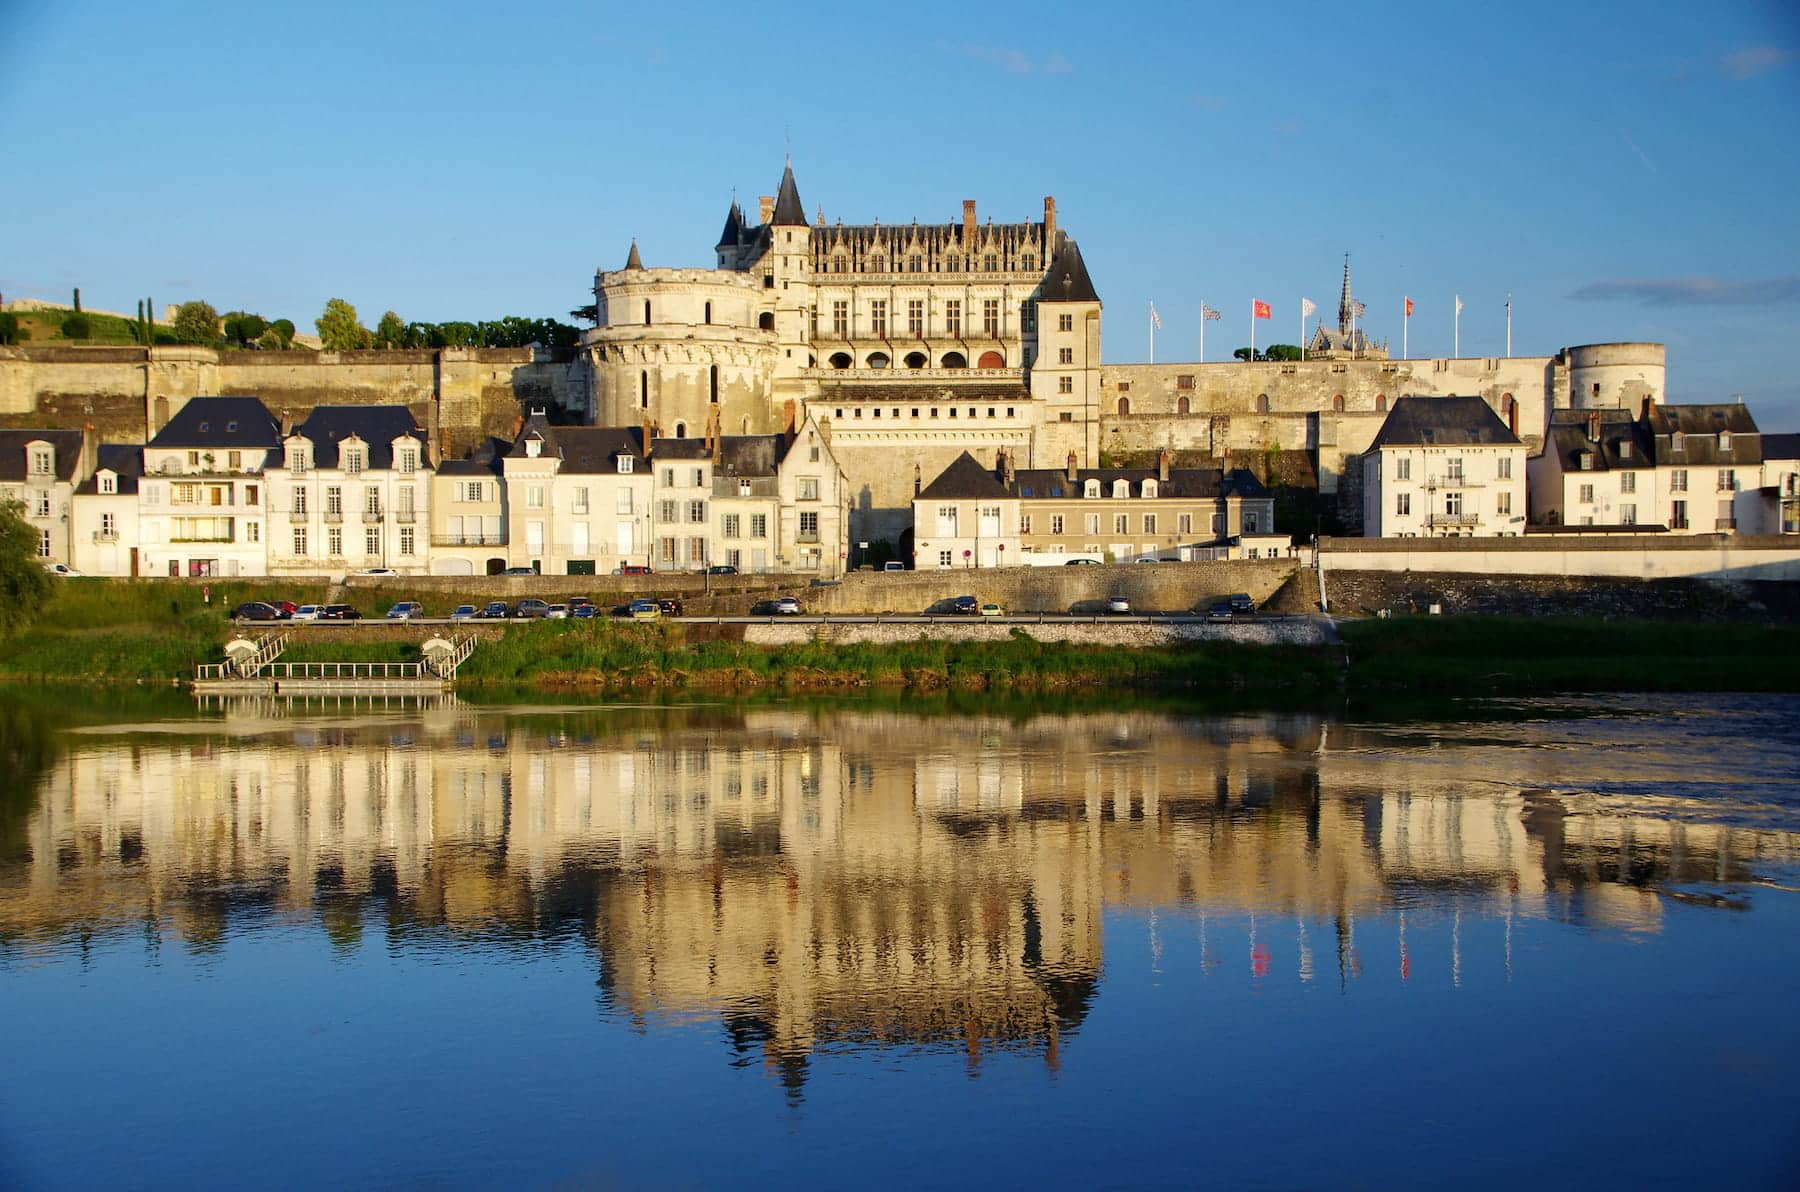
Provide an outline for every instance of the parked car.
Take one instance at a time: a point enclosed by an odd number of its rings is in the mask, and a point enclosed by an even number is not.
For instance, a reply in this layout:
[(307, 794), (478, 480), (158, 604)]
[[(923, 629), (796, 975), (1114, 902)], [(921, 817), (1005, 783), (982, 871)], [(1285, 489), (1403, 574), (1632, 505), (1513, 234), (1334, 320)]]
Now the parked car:
[(1218, 601), (1211, 605), (1206, 616), (1207, 622), (1228, 622), (1232, 620), (1233, 611), (1231, 604), (1227, 601)]
[(975, 615), (979, 608), (979, 603), (973, 596), (966, 595), (955, 598), (951, 603), (951, 613), (958, 615)]
[(660, 606), (657, 601), (639, 598), (631, 601), (627, 607), (627, 615), (636, 620), (651, 620), (658, 619), (662, 615)]
[(394, 604), (386, 614), (386, 619), (416, 619), (425, 616), (425, 611), (421, 603), (416, 601), (401, 601)]
[(471, 604), (463, 604), (456, 607), (450, 615), (452, 620), (465, 620), (472, 619), (477, 616), (477, 608)]
[(1074, 558), (1067, 561), (1064, 565), (1069, 566), (1099, 565), (1099, 561), (1091, 558)]
[(706, 573), (710, 575), (736, 575), (740, 572), (737, 567), (729, 564), (715, 564), (706, 568)]
[(592, 602), (570, 607), (570, 617), (579, 619), (590, 619), (596, 617), (600, 611)]
[(514, 609), (512, 614), (515, 619), (541, 619), (548, 614), (550, 607), (549, 603), (540, 599), (528, 598), (518, 602)]
[(270, 599), (263, 602), (275, 608), (283, 619), (291, 619), (298, 608), (294, 602), (276, 599)]
[(374, 576), (378, 577), (395, 576), (399, 574), (395, 569), (383, 567), (370, 567), (362, 570), (357, 573), (363, 576)]
[(535, 569), (528, 567), (508, 567), (501, 574), (504, 576), (532, 576), (538, 574)]
[(900, 561), (891, 561), (884, 562), (882, 570), (885, 572), (900, 572), (906, 570), (905, 564)]
[(782, 596), (773, 601), (775, 615), (800, 615), (803, 611), (801, 604), (797, 598), (786, 596)]
[(575, 609), (585, 606), (591, 606), (593, 602), (590, 598), (583, 596), (571, 596), (564, 602), (569, 606), (572, 615)]
[(282, 619), (279, 611), (268, 603), (259, 601), (241, 603), (232, 610), (231, 618), (235, 620), (250, 621), (276, 621)]
[(1255, 602), (1246, 594), (1239, 593), (1229, 597), (1227, 602), (1233, 613), (1240, 615), (1253, 615), (1257, 610)]
[(479, 615), (482, 619), (504, 619), (508, 617), (511, 611), (511, 607), (505, 600), (489, 601), (482, 609)]
[(329, 604), (320, 609), (319, 620), (357, 620), (362, 619), (362, 614), (353, 605), (341, 604)]
[(66, 564), (58, 562), (44, 564), (45, 569), (49, 574), (59, 577), (80, 577), (82, 573), (70, 567)]
[(614, 568), (612, 574), (617, 575), (648, 575), (653, 574), (653, 569), (647, 565), (632, 565), (626, 564)]
[(544, 619), (568, 619), (570, 612), (568, 605), (561, 603), (553, 603), (548, 605), (544, 615)]
[(680, 617), (685, 615), (682, 601), (677, 598), (662, 598), (657, 601), (662, 615), (670, 617)]
[(324, 606), (308, 604), (299, 606), (293, 613), (291, 619), (295, 621), (316, 621), (320, 619)]
[(1105, 604), (1105, 613), (1110, 614), (1129, 614), (1132, 610), (1130, 601), (1121, 595), (1114, 595), (1108, 597)]
[(1005, 615), (1005, 609), (999, 604), (992, 602), (981, 604), (979, 611), (979, 615), (983, 617), (999, 617)]

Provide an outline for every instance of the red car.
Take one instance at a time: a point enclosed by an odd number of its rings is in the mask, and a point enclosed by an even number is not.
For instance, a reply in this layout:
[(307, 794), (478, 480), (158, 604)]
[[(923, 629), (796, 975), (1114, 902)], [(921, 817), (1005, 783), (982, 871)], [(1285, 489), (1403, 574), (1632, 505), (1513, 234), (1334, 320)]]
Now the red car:
[(294, 602), (280, 599), (269, 599), (262, 602), (275, 609), (281, 619), (291, 619), (298, 607)]
[(632, 565), (626, 564), (614, 569), (614, 575), (649, 575), (654, 573), (652, 568), (647, 565)]

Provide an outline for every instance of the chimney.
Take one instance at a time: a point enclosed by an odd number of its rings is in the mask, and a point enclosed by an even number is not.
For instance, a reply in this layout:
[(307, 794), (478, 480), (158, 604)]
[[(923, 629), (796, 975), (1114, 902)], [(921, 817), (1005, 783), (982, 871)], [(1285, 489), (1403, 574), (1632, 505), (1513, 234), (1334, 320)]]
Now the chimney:
[(791, 442), (796, 433), (797, 404), (792, 398), (783, 402), (783, 433), (787, 438)]
[(510, 434), (510, 438), (516, 441), (522, 432), (525, 424), (525, 419), (523, 413), (519, 413), (514, 419)]
[(1169, 481), (1171, 454), (1169, 449), (1165, 448), (1159, 451), (1158, 460), (1158, 481), (1165, 484)]
[(654, 427), (647, 413), (642, 413), (640, 423), (643, 445), (643, 453), (646, 460), (651, 458), (653, 446), (653, 437)]
[(977, 225), (976, 200), (967, 199), (962, 201), (962, 222), (963, 226), (962, 241), (965, 250), (972, 248), (974, 244)]
[(711, 451), (713, 467), (716, 473), (722, 466), (722, 437), (719, 412), (716, 407), (709, 416), (707, 431), (707, 441)]
[(1071, 485), (1075, 484), (1078, 478), (1077, 457), (1075, 452), (1071, 451), (1067, 454), (1066, 467), (1066, 480)]
[(775, 201), (774, 196), (760, 196), (758, 200), (760, 223), (765, 226), (771, 223), (774, 211)]
[(1642, 402), (1640, 416), (1642, 419), (1647, 420), (1651, 417), (1655, 408), (1655, 398), (1647, 395)]
[(918, 463), (914, 463), (914, 495), (916, 499), (922, 491), (922, 476), (921, 467)]
[(1044, 249), (1047, 256), (1055, 251), (1056, 221), (1056, 203), (1053, 196), (1046, 196), (1044, 200)]
[(1003, 487), (1010, 489), (1013, 485), (1014, 479), (1014, 469), (1012, 459), (1003, 447), (996, 452), (996, 470), (997, 478)]
[(90, 421), (83, 424), (81, 454), (79, 465), (79, 472), (76, 478), (78, 483), (93, 474), (97, 467), (98, 434), (95, 425)]
[(1587, 436), (1590, 441), (1598, 443), (1600, 437), (1600, 415), (1598, 411), (1591, 411), (1588, 416)]

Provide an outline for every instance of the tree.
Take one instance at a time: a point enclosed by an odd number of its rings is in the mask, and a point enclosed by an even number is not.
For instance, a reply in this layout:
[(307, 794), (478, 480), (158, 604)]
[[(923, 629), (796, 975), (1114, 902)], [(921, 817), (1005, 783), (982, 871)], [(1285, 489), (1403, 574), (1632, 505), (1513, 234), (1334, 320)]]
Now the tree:
[(223, 330), (227, 339), (242, 347), (247, 347), (257, 342), (268, 328), (268, 322), (259, 315), (241, 311), (235, 311), (226, 313), (223, 319)]
[(91, 337), (91, 321), (86, 314), (77, 311), (65, 317), (60, 326), (61, 333), (65, 339), (76, 340), (83, 340)]
[(20, 332), (20, 323), (17, 315), (12, 312), (0, 312), (0, 345), (7, 345), (16, 344), (21, 337)]
[(1301, 350), (1298, 346), (1290, 344), (1270, 344), (1263, 354), (1263, 359), (1273, 361), (1297, 361), (1301, 359)]
[(270, 329), (278, 333), (281, 340), (281, 345), (283, 349), (291, 348), (296, 331), (296, 327), (291, 320), (282, 318), (274, 321), (270, 324)]
[(273, 327), (269, 327), (258, 338), (256, 342), (258, 348), (267, 351), (275, 351), (284, 350), (286, 346), (279, 331)]
[(181, 304), (177, 309), (172, 328), (176, 342), (183, 344), (202, 345), (215, 343), (220, 337), (219, 316), (215, 309), (204, 301), (193, 300)]
[(374, 333), (373, 339), (374, 345), (379, 348), (399, 348), (408, 346), (407, 326), (396, 312), (389, 310), (382, 316)]
[(1233, 351), (1234, 358), (1245, 362), (1262, 359), (1261, 355), (1248, 347), (1240, 347)]
[(0, 632), (12, 632), (30, 623), (52, 595), (55, 581), (40, 562), (37, 554), (39, 532), (22, 519), (23, 506), (16, 502), (0, 503)]
[(341, 298), (332, 298), (326, 303), (323, 314), (314, 322), (324, 349), (330, 351), (356, 350), (369, 347), (373, 338), (368, 329), (361, 324), (355, 307)]

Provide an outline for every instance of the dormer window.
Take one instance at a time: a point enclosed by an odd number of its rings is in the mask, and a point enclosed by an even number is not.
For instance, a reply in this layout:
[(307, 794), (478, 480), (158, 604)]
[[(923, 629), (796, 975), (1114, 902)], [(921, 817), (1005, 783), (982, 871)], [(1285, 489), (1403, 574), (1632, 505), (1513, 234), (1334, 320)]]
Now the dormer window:
[(399, 450), (397, 454), (398, 464), (398, 470), (404, 474), (410, 474), (416, 471), (418, 466), (418, 454), (415, 448), (407, 447)]
[(311, 468), (311, 459), (310, 450), (301, 446), (296, 446), (289, 449), (289, 469), (295, 473), (303, 473)]
[(47, 446), (34, 446), (30, 453), (30, 471), (33, 476), (51, 476), (54, 471), (54, 449)]
[(1101, 496), (1100, 483), (1096, 480), (1087, 480), (1084, 486), (1084, 498), (1097, 499)]
[(1129, 497), (1129, 485), (1127, 481), (1120, 479), (1114, 481), (1112, 485), (1112, 496), (1116, 499), (1121, 499)]
[(347, 448), (343, 454), (343, 464), (345, 473), (358, 474), (365, 469), (365, 457), (361, 448)]
[(115, 474), (108, 472), (102, 472), (97, 475), (97, 491), (103, 495), (115, 495), (117, 491), (117, 478)]
[(617, 470), (619, 474), (632, 474), (634, 466), (634, 458), (628, 455), (619, 455), (617, 462)]
[(210, 432), (210, 421), (204, 420), (199, 423), (198, 430), (203, 433)]
[(236, 433), (238, 429), (238, 423), (235, 419), (230, 421), (228, 421), (226, 429), (228, 433)]
[(1579, 469), (1582, 471), (1589, 471), (1593, 470), (1594, 464), (1594, 457), (1593, 453), (1584, 451), (1579, 454)]
[(1677, 432), (1671, 435), (1671, 450), (1678, 453), (1685, 451), (1685, 435), (1679, 432)]
[(1629, 440), (1619, 441), (1617, 448), (1619, 459), (1629, 459), (1633, 458), (1632, 451), (1632, 444)]
[(1147, 479), (1142, 483), (1141, 490), (1141, 496), (1145, 498), (1155, 498), (1158, 494), (1157, 481), (1152, 479)]
[(1729, 432), (1720, 432), (1718, 436), (1718, 449), (1722, 452), (1731, 451), (1731, 436)]
[(525, 453), (527, 458), (537, 458), (541, 456), (542, 446), (542, 440), (535, 437), (526, 438), (525, 445)]

